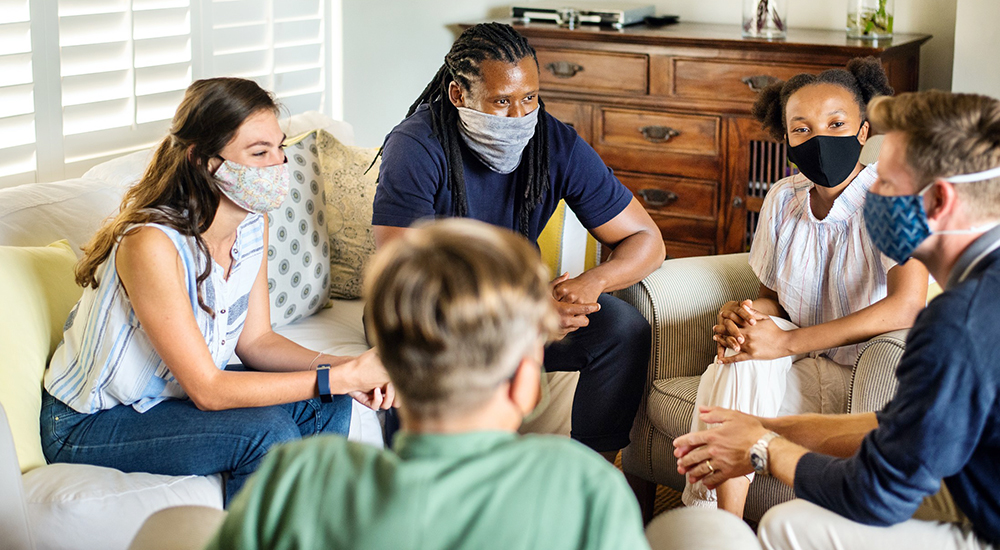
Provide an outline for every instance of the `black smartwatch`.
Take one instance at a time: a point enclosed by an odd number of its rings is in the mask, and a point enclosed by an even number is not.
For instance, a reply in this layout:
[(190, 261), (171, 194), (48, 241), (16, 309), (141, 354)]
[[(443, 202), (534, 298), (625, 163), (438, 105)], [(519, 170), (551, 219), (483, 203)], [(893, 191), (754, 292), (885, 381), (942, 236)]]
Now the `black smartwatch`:
[(330, 364), (319, 364), (316, 369), (317, 375), (317, 384), (320, 401), (323, 403), (329, 403), (333, 401), (330, 388), (330, 383), (329, 378), (330, 368)]

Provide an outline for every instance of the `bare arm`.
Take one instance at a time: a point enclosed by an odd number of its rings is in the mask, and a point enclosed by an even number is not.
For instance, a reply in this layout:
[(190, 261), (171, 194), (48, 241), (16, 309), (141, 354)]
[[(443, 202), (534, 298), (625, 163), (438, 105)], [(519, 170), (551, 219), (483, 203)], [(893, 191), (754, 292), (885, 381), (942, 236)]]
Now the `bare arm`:
[[(216, 367), (195, 318), (184, 284), (184, 269), (179, 255), (167, 236), (155, 228), (143, 228), (123, 238), (116, 257), (116, 268), (141, 325), (155, 349), (187, 394), (200, 409), (213, 410), (281, 404), (311, 398), (317, 395), (315, 371), (307, 370), (277, 373), (223, 371)], [(335, 393), (346, 393), (362, 389), (365, 380), (363, 375), (371, 371), (370, 358), (341, 361), (331, 372), (331, 390)], [(289, 342), (285, 350), (291, 352), (291, 356), (281, 361), (271, 357), (277, 369), (307, 368), (315, 354)], [(261, 279), (257, 279), (251, 294), (260, 293)]]
[(810, 451), (840, 457), (849, 457), (856, 453), (866, 435), (879, 426), (875, 413), (827, 415), (815, 414), (798, 415), (775, 418), (757, 418), (764, 428), (777, 433)]
[(826, 323), (788, 331), (779, 330), (773, 323), (759, 315), (738, 327), (728, 321), (725, 326), (727, 334), (735, 339), (744, 338), (734, 346), (729, 339), (729, 347), (742, 352), (722, 360), (727, 363), (751, 359), (771, 359), (859, 343), (886, 332), (910, 327), (926, 302), (928, 274), (925, 267), (919, 262), (908, 262), (891, 268), (887, 276), (887, 296), (875, 303), (849, 315)]
[(575, 278), (566, 280), (555, 286), (553, 295), (560, 301), (576, 303), (594, 303), (601, 293), (622, 289), (639, 282), (662, 264), (665, 253), (661, 232), (634, 196), (628, 206), (610, 221), (592, 230), (593, 237), (614, 250), (608, 260)]
[(388, 226), (383, 226), (375, 225), (373, 229), (376, 247), (377, 249), (383, 247), (390, 242), (401, 237), (407, 232), (412, 230), (412, 228)]
[[(717, 425), (710, 429), (684, 435), (674, 440), (679, 473), (691, 476), (692, 481), (702, 480), (712, 489), (727, 479), (747, 474), (753, 470), (749, 460), (749, 451), (755, 442), (771, 430), (783, 437), (770, 441), (768, 454), (770, 474), (790, 486), (794, 486), (795, 470), (800, 459), (809, 451), (843, 457), (855, 455), (866, 434), (877, 427), (877, 420), (874, 413), (855, 415), (802, 415), (773, 419), (763, 419), (735, 411), (712, 407), (702, 407), (700, 411), (701, 419), (707, 423)], [(704, 463), (710, 460), (712, 468)]]

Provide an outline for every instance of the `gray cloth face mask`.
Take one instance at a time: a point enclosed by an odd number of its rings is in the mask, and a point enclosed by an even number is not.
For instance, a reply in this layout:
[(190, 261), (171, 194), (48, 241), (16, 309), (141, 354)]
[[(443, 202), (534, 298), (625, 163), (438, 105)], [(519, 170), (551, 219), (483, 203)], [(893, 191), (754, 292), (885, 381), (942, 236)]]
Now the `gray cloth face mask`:
[(509, 174), (518, 167), (524, 149), (534, 134), (538, 116), (538, 108), (521, 117), (509, 117), (492, 115), (464, 107), (457, 107), (460, 118), (460, 134), (466, 144), (480, 160), (492, 170), (501, 174)]

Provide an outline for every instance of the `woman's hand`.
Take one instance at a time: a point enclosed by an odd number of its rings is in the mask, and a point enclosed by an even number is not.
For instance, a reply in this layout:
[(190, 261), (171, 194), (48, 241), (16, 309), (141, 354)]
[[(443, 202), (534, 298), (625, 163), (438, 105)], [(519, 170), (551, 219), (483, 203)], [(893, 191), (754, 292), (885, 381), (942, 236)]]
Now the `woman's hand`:
[(728, 364), (748, 360), (770, 360), (796, 354), (792, 348), (792, 335), (794, 331), (784, 331), (769, 317), (755, 320), (754, 325), (743, 326), (739, 344), (731, 349), (739, 353), (728, 357), (723, 354), (718, 357), (718, 361), (723, 364)]
[(730, 301), (723, 305), (717, 316), (717, 323), (713, 328), (713, 340), (717, 342), (717, 357), (720, 361), (725, 355), (726, 348), (739, 352), (745, 339), (742, 329), (754, 325), (760, 320), (768, 318), (754, 309), (752, 300), (747, 299), (740, 302), (736, 301)]
[(372, 348), (345, 364), (348, 369), (348, 378), (351, 389), (346, 393), (360, 403), (374, 410), (387, 409), (392, 406), (397, 406), (397, 397), (388, 375), (378, 355), (376, 348)]

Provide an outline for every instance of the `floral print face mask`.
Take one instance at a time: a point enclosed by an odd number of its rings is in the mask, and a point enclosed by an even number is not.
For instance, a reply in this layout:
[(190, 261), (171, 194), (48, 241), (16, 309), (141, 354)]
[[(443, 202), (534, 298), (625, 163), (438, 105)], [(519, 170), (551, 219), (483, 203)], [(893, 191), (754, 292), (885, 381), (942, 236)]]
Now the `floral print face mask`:
[(267, 213), (280, 206), (289, 192), (289, 174), (286, 163), (265, 167), (255, 167), (247, 166), (224, 160), (214, 175), (217, 184), (222, 192), (237, 205), (246, 210), (259, 213)]

